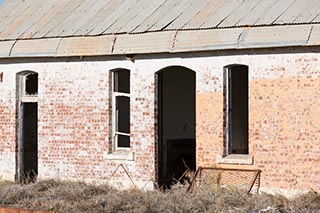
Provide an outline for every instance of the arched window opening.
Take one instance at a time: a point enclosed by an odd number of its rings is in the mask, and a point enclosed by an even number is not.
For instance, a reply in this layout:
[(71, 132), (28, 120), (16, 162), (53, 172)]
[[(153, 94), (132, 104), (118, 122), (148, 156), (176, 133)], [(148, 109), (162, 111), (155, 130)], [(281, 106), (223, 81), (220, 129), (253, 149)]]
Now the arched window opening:
[(130, 71), (125, 69), (118, 69), (111, 72), (112, 86), (112, 134), (113, 150), (130, 150)]
[(31, 71), (24, 71), (17, 74), (16, 78), (17, 94), (17, 159), (16, 180), (25, 183), (32, 182), (36, 181), (38, 170), (38, 105), (37, 101), (38, 87), (38, 73)]

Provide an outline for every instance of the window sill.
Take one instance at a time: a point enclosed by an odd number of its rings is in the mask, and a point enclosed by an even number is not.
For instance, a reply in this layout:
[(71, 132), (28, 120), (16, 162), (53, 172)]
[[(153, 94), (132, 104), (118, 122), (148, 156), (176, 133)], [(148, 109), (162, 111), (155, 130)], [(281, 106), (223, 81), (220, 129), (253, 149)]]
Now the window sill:
[(36, 95), (25, 95), (21, 97), (20, 96), (20, 101), (23, 102), (30, 102), (34, 103), (38, 101), (38, 96)]
[(112, 152), (105, 152), (104, 154), (104, 158), (108, 160), (121, 160), (134, 161), (134, 152), (126, 151), (114, 151)]
[(217, 155), (216, 160), (218, 164), (234, 164), (249, 165), (253, 165), (253, 156), (248, 155), (244, 154), (231, 154), (224, 157)]

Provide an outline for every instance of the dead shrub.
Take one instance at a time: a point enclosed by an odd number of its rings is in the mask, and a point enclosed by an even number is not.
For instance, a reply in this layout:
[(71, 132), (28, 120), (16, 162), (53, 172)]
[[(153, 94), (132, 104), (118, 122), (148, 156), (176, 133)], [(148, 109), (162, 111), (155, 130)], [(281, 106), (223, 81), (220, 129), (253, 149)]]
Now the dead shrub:
[(170, 189), (156, 190), (145, 192), (135, 189), (119, 191), (105, 184), (101, 185), (95, 185), (79, 182), (48, 180), (35, 183), (21, 185), (9, 182), (0, 182), (0, 206), (24, 208), (38, 210), (51, 210), (63, 212), (73, 212), (77, 213), (86, 212), (98, 213), (105, 212), (188, 212), (290, 212), (320, 212), (320, 197), (318, 192), (311, 192), (293, 199), (288, 199), (280, 195), (256, 194), (249, 195), (245, 192), (233, 189), (226, 190), (222, 188), (198, 187), (191, 193), (186, 191), (187, 185), (177, 184)]

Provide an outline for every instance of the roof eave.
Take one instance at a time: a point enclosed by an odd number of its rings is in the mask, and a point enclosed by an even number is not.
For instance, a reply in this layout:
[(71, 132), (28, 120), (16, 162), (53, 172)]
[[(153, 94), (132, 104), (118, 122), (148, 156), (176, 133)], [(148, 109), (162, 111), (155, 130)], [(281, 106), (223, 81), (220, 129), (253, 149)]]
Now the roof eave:
[(40, 57), (62, 57), (85, 56), (105, 56), (114, 55), (137, 54), (170, 53), (179, 53), (205, 51), (210, 51), (240, 49), (252, 49), (263, 48), (317, 46), (320, 45), (320, 24), (307, 24), (305, 25), (250, 27), (200, 30), (168, 31), (154, 32), (139, 34), (127, 34), (78, 37), (45, 38), (39, 39), (14, 40), (10, 41), (0, 41), (0, 58), (17, 58)]

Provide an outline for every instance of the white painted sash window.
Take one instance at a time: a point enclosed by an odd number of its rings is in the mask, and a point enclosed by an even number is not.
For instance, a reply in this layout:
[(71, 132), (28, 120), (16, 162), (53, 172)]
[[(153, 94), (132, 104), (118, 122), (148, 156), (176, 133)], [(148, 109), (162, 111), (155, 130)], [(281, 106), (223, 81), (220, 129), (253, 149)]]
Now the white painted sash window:
[(113, 126), (112, 124), (113, 130), (113, 142), (115, 150), (130, 150), (130, 71), (125, 69), (121, 69), (112, 72), (112, 108)]

